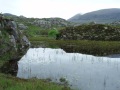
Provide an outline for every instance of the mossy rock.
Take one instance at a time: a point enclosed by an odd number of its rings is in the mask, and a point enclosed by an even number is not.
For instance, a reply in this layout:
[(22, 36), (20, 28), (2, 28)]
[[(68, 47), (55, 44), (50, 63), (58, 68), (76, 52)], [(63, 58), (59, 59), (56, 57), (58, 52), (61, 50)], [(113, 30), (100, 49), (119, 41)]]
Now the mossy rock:
[(99, 24), (95, 24), (91, 25), (91, 24), (89, 25), (82, 25), (74, 27), (67, 27), (61, 30), (60, 31), (60, 32), (57, 38), (59, 39), (70, 40), (95, 40), (99, 41), (97, 40), (102, 41), (120, 41), (120, 28), (114, 27), (109, 25)]

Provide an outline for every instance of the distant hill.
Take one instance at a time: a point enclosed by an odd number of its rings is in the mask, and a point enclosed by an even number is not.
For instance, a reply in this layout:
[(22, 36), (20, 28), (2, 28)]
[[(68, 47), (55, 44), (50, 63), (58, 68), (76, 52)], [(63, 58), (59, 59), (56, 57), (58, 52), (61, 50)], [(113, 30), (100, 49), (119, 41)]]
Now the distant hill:
[(9, 13), (5, 13), (2, 15), (12, 17), (17, 17), (17, 15), (14, 15)]
[(67, 20), (70, 21), (68, 20), (72, 21), (77, 20), (83, 15), (79, 14), (77, 14), (75, 15), (69, 19)]
[(120, 8), (114, 8), (110, 9), (103, 9), (91, 12), (83, 14), (83, 15), (78, 14), (74, 16), (67, 20), (73, 22), (86, 23), (93, 22), (93, 21), (97, 23), (110, 23), (116, 21), (120, 21)]

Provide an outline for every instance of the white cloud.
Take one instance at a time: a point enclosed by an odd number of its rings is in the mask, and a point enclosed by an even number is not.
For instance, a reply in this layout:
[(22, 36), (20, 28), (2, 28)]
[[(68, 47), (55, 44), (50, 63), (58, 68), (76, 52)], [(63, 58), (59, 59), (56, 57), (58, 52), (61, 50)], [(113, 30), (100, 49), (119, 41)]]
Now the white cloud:
[(27, 17), (37, 17), (41, 18), (48, 17), (59, 17), (67, 19), (71, 17), (71, 16), (76, 14), (79, 13), (84, 13), (100, 9), (107, 8), (120, 8), (120, 4), (119, 6), (120, 0), (9, 0), (11, 1), (5, 0), (0, 0), (0, 7), (1, 5), (0, 11), (4, 13), (6, 12), (11, 13), (18, 15), (23, 15)]

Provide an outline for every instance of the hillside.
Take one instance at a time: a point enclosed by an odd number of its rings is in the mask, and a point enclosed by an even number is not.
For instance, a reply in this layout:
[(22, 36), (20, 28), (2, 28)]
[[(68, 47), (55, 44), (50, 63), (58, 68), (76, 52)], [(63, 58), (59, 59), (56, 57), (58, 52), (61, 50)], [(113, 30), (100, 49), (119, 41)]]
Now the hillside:
[(5, 17), (14, 19), (17, 23), (22, 23), (27, 25), (30, 24), (41, 27), (45, 29), (55, 27), (60, 27), (71, 26), (72, 24), (72, 23), (64, 19), (56, 17), (52, 18), (28, 18), (21, 15), (21, 16), (14, 15), (9, 13), (4, 13), (4, 15)]
[(72, 23), (64, 19), (55, 17), (56, 18), (28, 18), (21, 15), (22, 16), (17, 16), (9, 13), (5, 13), (4, 16), (5, 17), (10, 19), (10, 18), (15, 20), (17, 23), (19, 29), (23, 32), (29, 37), (30, 35), (30, 37), (33, 36), (45, 35), (45, 36), (49, 34), (47, 33), (51, 30), (55, 30), (54, 29), (58, 30), (65, 27), (72, 26), (75, 24), (73, 23)]
[(83, 14), (83, 15), (78, 14), (67, 20), (73, 22), (86, 23), (93, 22), (93, 21), (97, 23), (111, 23), (115, 21), (120, 21), (120, 9), (118, 8), (114, 8), (110, 9), (103, 9), (91, 12)]
[(94, 24), (89, 25), (82, 25), (74, 27), (67, 27), (61, 30), (58, 36), (58, 39), (69, 40), (89, 40), (104, 41), (120, 41), (120, 28), (116, 27), (113, 27), (109, 25), (99, 24)]

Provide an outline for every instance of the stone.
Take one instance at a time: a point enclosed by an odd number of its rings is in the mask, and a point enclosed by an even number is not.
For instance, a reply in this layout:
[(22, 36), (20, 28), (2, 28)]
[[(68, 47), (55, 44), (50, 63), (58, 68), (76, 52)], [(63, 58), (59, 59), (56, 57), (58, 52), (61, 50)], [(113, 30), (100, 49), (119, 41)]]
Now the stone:
[(8, 28), (7, 29), (9, 30), (10, 34), (14, 36), (17, 41), (19, 37), (18, 37), (17, 24), (14, 22), (16, 21), (10, 20), (7, 22), (7, 26)]
[(19, 25), (18, 23), (18, 27), (20, 30), (24, 30), (28, 29), (28, 26), (23, 25), (25, 24), (20, 23)]
[(16, 41), (13, 35), (11, 35), (9, 36), (11, 44), (15, 49), (17, 51), (16, 45)]
[(104, 27), (104, 29), (108, 29), (108, 27)]
[(24, 44), (24, 45), (29, 46), (31, 45), (27, 37), (24, 35), (22, 38), (22, 40)]

